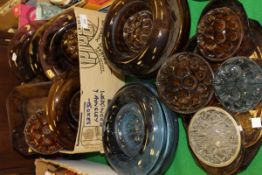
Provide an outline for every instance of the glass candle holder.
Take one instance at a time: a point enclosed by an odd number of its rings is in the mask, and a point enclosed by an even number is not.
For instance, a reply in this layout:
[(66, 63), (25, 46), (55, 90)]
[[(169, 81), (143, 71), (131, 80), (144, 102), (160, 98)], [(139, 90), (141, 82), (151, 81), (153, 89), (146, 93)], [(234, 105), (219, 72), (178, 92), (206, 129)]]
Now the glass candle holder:
[(164, 172), (171, 162), (176, 148), (178, 136), (178, 124), (176, 115), (169, 110), (160, 102), (155, 89), (151, 85), (138, 83), (133, 83), (125, 86), (118, 91), (112, 100), (106, 112), (103, 129), (103, 143), (106, 156), (108, 161), (118, 174), (161, 174)]
[(239, 125), (233, 117), (233, 116), (221, 108), (217, 107), (207, 107), (198, 111), (193, 117), (190, 122), (188, 129), (188, 138), (189, 144), (193, 154), (197, 159), (200, 164), (208, 173), (213, 174), (234, 174), (240, 168), (244, 158), (243, 140), (243, 136)]
[(113, 70), (119, 74), (131, 75), (141, 77), (146, 77), (155, 75), (157, 71), (165, 59), (184, 46), (187, 41), (189, 30), (189, 11), (187, 1), (179, 0), (170, 1), (166, 0), (151, 0), (147, 1), (139, 0), (116, 0), (112, 5), (106, 17), (103, 34), (103, 47), (107, 63)]
[(157, 87), (160, 97), (167, 106), (172, 110), (179, 113), (186, 114), (193, 113), (200, 109), (208, 104), (212, 97), (214, 92), (212, 86), (213, 76), (213, 72), (210, 66), (207, 61), (200, 56), (196, 54), (187, 52), (183, 52), (175, 55), (171, 57), (163, 64), (158, 73), (156, 81)]
[(245, 112), (255, 107), (261, 100), (262, 96), (261, 91), (262, 93), (262, 86), (261, 88), (262, 80), (262, 70), (260, 66), (256, 63), (248, 58), (242, 57), (235, 57), (229, 59), (223, 63), (215, 74), (214, 79), (213, 86), (214, 84), (215, 93), (219, 100), (222, 105), (227, 109), (233, 112)]

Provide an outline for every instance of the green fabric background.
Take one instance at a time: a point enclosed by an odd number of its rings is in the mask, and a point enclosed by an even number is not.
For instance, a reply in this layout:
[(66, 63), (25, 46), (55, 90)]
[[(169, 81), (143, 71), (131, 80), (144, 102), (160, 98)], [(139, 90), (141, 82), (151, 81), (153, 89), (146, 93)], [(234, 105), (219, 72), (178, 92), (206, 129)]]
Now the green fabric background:
[[(178, 148), (172, 164), (165, 174), (166, 175), (204, 175), (206, 174), (201, 168), (197, 166), (192, 157), (187, 144), (185, 130), (182, 125), (181, 119), (179, 119), (179, 137)], [(191, 17), (191, 25), (190, 36), (194, 35), (196, 31), (196, 25), (202, 10), (209, 1), (200, 1), (188, 0), (190, 9)], [(262, 24), (262, 0), (240, 0), (243, 4), (248, 14), (249, 18), (256, 19)], [(262, 174), (261, 170), (262, 166), (262, 151), (261, 148), (259, 152), (255, 158), (250, 165), (246, 170), (240, 173), (240, 175), (260, 175)], [(104, 157), (100, 155), (94, 154), (88, 154), (86, 159), (102, 163), (107, 163)]]

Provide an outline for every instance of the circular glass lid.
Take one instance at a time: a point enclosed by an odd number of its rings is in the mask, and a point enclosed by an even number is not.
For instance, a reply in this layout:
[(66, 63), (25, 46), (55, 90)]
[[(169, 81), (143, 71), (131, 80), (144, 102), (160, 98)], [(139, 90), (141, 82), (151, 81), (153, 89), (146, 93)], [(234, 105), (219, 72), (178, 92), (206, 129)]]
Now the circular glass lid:
[(211, 68), (207, 61), (206, 61), (200, 56), (196, 54), (187, 52), (183, 52), (175, 55), (171, 57), (163, 64), (158, 73), (156, 82), (158, 91), (160, 96), (168, 107), (174, 111), (185, 114), (196, 112), (199, 109), (207, 104), (210, 100), (214, 93), (212, 85), (213, 77), (213, 73)]
[(214, 82), (213, 82), (216, 95), (220, 101), (223, 106), (229, 110), (235, 112), (244, 112), (249, 110), (253, 108), (258, 104), (261, 99), (262, 95), (262, 71), (261, 67), (254, 62), (247, 58), (243, 57), (235, 57), (229, 59), (220, 66), (214, 77)]
[(227, 7), (220, 8), (216, 8), (211, 10), (204, 15), (199, 22), (197, 34), (198, 47), (202, 55), (207, 58), (213, 61), (222, 61), (230, 57), (236, 53), (240, 46), (243, 39), (244, 32), (242, 26), (241, 20), (237, 13)]
[(221, 108), (215, 107), (208, 107), (200, 110), (194, 115), (189, 125), (188, 132), (189, 143), (192, 150), (196, 157), (202, 162), (212, 167), (224, 167), (229, 165), (235, 160), (236, 160), (240, 152), (241, 146), (241, 138), (239, 126), (231, 115)]

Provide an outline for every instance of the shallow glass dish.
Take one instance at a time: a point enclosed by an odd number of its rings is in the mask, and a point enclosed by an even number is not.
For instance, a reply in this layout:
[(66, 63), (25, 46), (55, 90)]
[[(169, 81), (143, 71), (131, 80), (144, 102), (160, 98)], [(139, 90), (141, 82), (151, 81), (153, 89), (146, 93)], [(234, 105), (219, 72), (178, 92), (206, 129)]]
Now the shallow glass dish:
[(190, 147), (194, 155), (201, 165), (208, 173), (213, 174), (233, 174), (237, 171), (244, 159), (243, 144), (243, 136), (239, 125), (233, 117), (233, 116), (221, 108), (217, 107), (206, 107), (198, 111), (192, 118), (189, 125), (188, 130), (188, 139)]
[(115, 170), (119, 174), (155, 175), (163, 173), (170, 164), (176, 149), (178, 138), (178, 124), (176, 115), (167, 108), (160, 102), (155, 89), (151, 85), (138, 83), (133, 83), (125, 86), (118, 91), (112, 100), (106, 112), (103, 130), (103, 141), (106, 157), (109, 163)]
[(167, 106), (172, 110), (179, 113), (186, 114), (193, 113), (200, 109), (208, 104), (212, 97), (214, 92), (212, 85), (213, 77), (213, 73), (212, 69), (207, 61), (199, 55), (193, 53), (187, 52), (181, 52), (170, 57), (161, 67), (159, 71), (157, 76), (156, 83), (159, 94), (160, 97)]
[(262, 70), (260, 66), (255, 62), (245, 57), (235, 57), (229, 59), (222, 64), (219, 68), (215, 74), (213, 83), (215, 91), (215, 93), (219, 100), (222, 105), (227, 109), (233, 112), (245, 112), (255, 107), (261, 101), (262, 95)]

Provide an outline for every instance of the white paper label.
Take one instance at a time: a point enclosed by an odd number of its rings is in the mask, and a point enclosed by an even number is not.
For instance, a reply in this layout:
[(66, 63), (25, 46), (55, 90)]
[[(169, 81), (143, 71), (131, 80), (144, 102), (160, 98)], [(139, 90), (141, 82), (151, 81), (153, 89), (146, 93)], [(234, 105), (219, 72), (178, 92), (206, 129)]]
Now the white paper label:
[(251, 118), (252, 128), (261, 128), (261, 118)]
[(16, 53), (13, 53), (12, 56), (12, 61), (16, 62), (17, 58), (17, 57)]
[(80, 24), (81, 27), (87, 29), (88, 29), (88, 21), (87, 16), (83, 14), (79, 14)]

